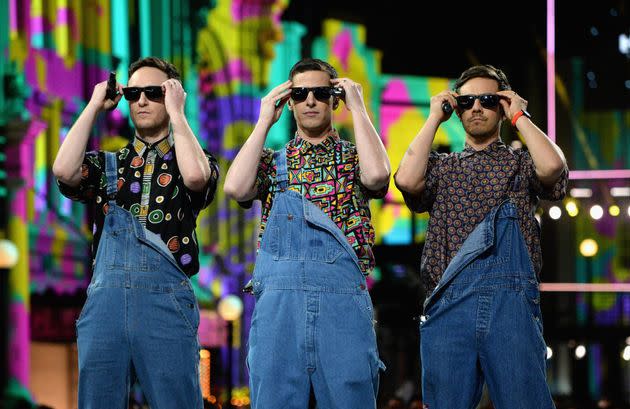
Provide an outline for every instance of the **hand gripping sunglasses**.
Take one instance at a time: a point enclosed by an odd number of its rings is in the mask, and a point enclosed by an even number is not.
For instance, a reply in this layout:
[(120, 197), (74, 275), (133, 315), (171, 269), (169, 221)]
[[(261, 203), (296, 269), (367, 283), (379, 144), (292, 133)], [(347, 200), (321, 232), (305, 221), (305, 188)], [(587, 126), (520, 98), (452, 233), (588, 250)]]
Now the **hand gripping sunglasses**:
[(343, 97), (345, 94), (343, 88), (326, 86), (321, 87), (297, 87), (291, 88), (291, 98), (296, 102), (301, 102), (305, 100), (308, 96), (308, 94), (312, 91), (315, 98), (322, 102), (327, 102), (331, 96)]
[(458, 107), (464, 110), (467, 110), (472, 108), (476, 99), (479, 99), (480, 103), (483, 108), (489, 109), (497, 107), (499, 103), (500, 96), (496, 94), (482, 94), (480, 95), (462, 95), (455, 97), (457, 101)]
[(125, 99), (133, 102), (139, 100), (142, 93), (144, 92), (146, 98), (152, 101), (157, 102), (161, 101), (164, 96), (164, 94), (161, 86), (149, 86), (145, 87), (129, 87), (123, 88), (123, 94)]

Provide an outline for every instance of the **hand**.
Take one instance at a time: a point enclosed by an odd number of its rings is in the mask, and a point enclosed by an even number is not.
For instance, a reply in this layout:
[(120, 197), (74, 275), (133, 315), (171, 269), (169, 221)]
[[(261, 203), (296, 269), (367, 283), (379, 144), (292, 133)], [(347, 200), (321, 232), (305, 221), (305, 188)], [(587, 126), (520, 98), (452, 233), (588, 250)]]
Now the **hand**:
[(345, 92), (345, 96), (342, 98), (345, 104), (347, 109), (351, 111), (356, 110), (365, 109), (364, 101), (362, 93), (362, 86), (348, 78), (336, 78), (331, 80), (333, 86), (343, 88)]
[(498, 91), (497, 93), (500, 97), (499, 101), (503, 109), (504, 114), (509, 121), (511, 121), (514, 115), (522, 110), (526, 110), (528, 103), (528, 101), (521, 97), (515, 92), (511, 90), (506, 90), (504, 91)]
[[(430, 115), (432, 115), (439, 119), (440, 122), (443, 122), (449, 119), (457, 107), (457, 102), (456, 97), (458, 94), (452, 91), (446, 90), (430, 98)], [(442, 104), (446, 102), (454, 109), (449, 113), (444, 112), (442, 108)]]
[(184, 112), (185, 102), (187, 94), (184, 90), (180, 81), (171, 78), (162, 83), (161, 86), (164, 93), (164, 98), (165, 108), (170, 117), (177, 114), (183, 114)]
[(290, 98), (292, 81), (288, 80), (272, 89), (266, 96), (261, 99), (259, 121), (265, 122), (269, 126), (270, 126), (277, 122), (282, 113), (284, 106)]
[(122, 92), (122, 85), (118, 83), (116, 84), (117, 94), (114, 100), (106, 99), (107, 81), (103, 81), (95, 85), (91, 98), (88, 104), (96, 108), (100, 113), (100, 111), (113, 109), (118, 103), (121, 99), (123, 95)]

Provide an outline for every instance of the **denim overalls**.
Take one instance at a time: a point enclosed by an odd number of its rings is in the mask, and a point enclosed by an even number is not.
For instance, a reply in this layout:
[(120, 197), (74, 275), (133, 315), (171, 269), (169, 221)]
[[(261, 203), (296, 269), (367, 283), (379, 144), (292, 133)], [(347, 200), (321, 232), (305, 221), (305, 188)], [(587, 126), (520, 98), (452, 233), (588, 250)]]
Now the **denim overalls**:
[(546, 409), (555, 408), (546, 381), (546, 346), (542, 333), (542, 322), (538, 284), (526, 246), (519, 227), (516, 206), (507, 201), (492, 210), (470, 235), (450, 263), (437, 286), (424, 303), (424, 314), (420, 323), (423, 401), (432, 409), (474, 409), (481, 397), (484, 380), (487, 384), (492, 402), (497, 409)]
[(129, 212), (116, 205), (115, 197), (117, 182), (115, 153), (106, 153), (107, 192), (109, 201), (102, 234), (96, 256), (94, 273), (87, 292), (88, 296), (77, 323), (79, 376), (79, 409), (127, 409), (130, 384), (135, 373), (151, 409), (200, 409), (202, 405), (198, 371), (199, 349), (197, 335), (199, 312), (190, 281), (180, 268), (160, 237), (144, 228)]
[(356, 254), (339, 228), (322, 210), (298, 193), (287, 189), (288, 183), (285, 148), (274, 153), (277, 169), (277, 190), (258, 254), (252, 281), (256, 302), (253, 314), (249, 339), (248, 360), (252, 409), (307, 409), (309, 401), (309, 392), (312, 384), (318, 409), (368, 409), (376, 407), (379, 373), (384, 367), (378, 356), (371, 299)]

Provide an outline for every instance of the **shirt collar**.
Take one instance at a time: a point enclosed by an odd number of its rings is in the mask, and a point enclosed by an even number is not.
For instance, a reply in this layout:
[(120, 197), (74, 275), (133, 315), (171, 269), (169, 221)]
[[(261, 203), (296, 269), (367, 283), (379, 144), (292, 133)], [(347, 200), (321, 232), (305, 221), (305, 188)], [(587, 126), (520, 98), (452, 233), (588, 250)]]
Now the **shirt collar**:
[(321, 143), (317, 144), (313, 144), (300, 137), (296, 131), (296, 134), (293, 145), (302, 153), (306, 153), (311, 150), (317, 148), (321, 148), (328, 152), (334, 149), (335, 145), (340, 141), (340, 138), (337, 131), (334, 128), (328, 135)]
[(482, 150), (476, 150), (466, 142), (465, 147), (462, 153), (462, 156), (465, 157), (472, 155), (478, 152), (482, 152), (491, 156), (494, 157), (503, 153), (506, 152), (507, 146), (500, 138), (488, 145)]
[(155, 149), (161, 158), (174, 146), (174, 139), (172, 133), (168, 133), (170, 134), (157, 142), (152, 144), (146, 142), (140, 139), (137, 135), (134, 137), (133, 144), (134, 149), (139, 156), (143, 156), (147, 149)]

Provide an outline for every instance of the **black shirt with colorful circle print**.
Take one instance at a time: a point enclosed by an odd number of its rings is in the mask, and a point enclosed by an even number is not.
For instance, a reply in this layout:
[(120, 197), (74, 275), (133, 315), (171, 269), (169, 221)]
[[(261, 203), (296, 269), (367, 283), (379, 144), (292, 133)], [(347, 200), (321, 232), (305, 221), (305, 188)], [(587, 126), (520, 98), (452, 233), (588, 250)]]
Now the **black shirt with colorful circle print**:
[[(159, 235), (167, 246), (183, 271), (190, 277), (199, 271), (199, 250), (195, 232), (197, 215), (211, 203), (215, 195), (219, 173), (217, 161), (212, 155), (204, 150), (211, 170), (211, 176), (204, 190), (200, 192), (191, 191), (185, 185), (177, 164), (173, 137), (170, 135), (155, 143), (148, 144), (137, 137), (116, 153), (117, 161), (118, 191), (116, 197), (116, 204), (132, 213), (150, 231)], [(80, 185), (74, 188), (58, 181), (59, 188), (62, 194), (68, 198), (95, 206), (93, 229), (92, 256), (94, 260), (108, 206), (106, 193), (105, 156), (104, 151), (92, 151), (85, 154), (82, 166), (82, 175)]]

